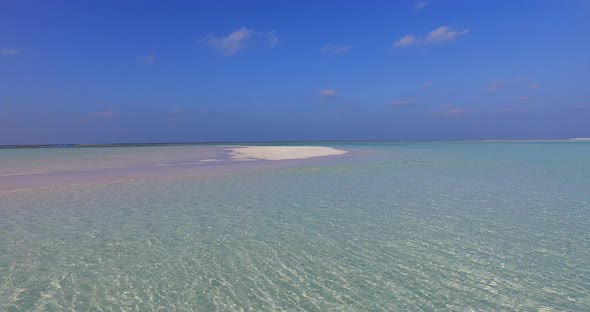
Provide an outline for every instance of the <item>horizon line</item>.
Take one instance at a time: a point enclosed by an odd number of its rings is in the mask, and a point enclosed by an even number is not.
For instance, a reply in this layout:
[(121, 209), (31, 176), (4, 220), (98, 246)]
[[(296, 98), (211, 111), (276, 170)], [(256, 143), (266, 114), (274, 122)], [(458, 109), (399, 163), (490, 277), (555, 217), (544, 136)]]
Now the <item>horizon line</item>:
[(240, 141), (190, 141), (168, 142), (135, 142), (113, 143), (59, 143), (37, 144), (0, 144), (0, 148), (41, 148), (46, 147), (61, 148), (88, 147), (114, 147), (137, 146), (158, 146), (181, 145), (208, 145), (231, 144), (260, 144), (289, 143), (340, 143), (363, 142), (512, 142), (554, 141), (590, 141), (590, 138), (580, 137), (569, 138), (523, 139), (426, 139), (404, 140), (400, 139), (376, 140), (363, 139), (351, 140), (282, 140)]

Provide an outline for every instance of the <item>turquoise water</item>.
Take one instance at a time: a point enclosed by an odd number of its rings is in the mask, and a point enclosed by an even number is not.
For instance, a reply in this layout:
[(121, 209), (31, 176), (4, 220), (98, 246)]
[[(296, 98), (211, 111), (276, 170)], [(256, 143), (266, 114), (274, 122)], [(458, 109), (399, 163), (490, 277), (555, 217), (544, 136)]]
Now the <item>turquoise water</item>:
[[(353, 151), (349, 155), (300, 161), (248, 163), (223, 171), (229, 164), (224, 163), (209, 167), (224, 173), (199, 176), (163, 175), (159, 177), (21, 189), (0, 193), (0, 311), (335, 311), (590, 311), (590, 142), (554, 142), (514, 143), (497, 142), (377, 143), (321, 144)], [(109, 150), (100, 158), (90, 149), (76, 150), (79, 158), (65, 149), (51, 153), (51, 170), (79, 170), (89, 156), (94, 169), (108, 165), (129, 166), (135, 156), (142, 167), (151, 162), (142, 158), (146, 150), (122, 147)], [(9, 164), (13, 173), (30, 170), (21, 159), (26, 153), (36, 170), (43, 170), (43, 163), (48, 156), (39, 150), (0, 151), (0, 168)], [(207, 147), (184, 148), (151, 147), (155, 163), (186, 161), (185, 152), (201, 153), (199, 157), (219, 157), (220, 151)]]

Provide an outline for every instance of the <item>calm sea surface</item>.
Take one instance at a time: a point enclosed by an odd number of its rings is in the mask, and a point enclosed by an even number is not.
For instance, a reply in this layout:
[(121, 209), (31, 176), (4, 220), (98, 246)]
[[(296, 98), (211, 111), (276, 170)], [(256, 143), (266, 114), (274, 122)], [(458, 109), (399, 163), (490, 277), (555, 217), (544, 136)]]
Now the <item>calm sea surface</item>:
[(590, 142), (475, 142), (375, 143), (317, 144), (350, 150), (348, 155), (295, 161), (231, 161), (220, 146), (187, 146), (0, 150), (0, 311), (450, 311), (590, 311)]

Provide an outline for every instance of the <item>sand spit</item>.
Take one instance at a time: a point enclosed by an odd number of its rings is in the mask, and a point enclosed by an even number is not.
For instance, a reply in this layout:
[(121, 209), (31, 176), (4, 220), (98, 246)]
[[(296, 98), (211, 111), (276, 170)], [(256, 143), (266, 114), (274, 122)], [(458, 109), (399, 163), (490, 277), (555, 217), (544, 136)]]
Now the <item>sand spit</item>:
[(314, 157), (342, 155), (348, 152), (346, 151), (329, 147), (313, 146), (237, 146), (229, 148), (231, 157), (237, 160), (251, 159), (274, 160), (305, 159)]

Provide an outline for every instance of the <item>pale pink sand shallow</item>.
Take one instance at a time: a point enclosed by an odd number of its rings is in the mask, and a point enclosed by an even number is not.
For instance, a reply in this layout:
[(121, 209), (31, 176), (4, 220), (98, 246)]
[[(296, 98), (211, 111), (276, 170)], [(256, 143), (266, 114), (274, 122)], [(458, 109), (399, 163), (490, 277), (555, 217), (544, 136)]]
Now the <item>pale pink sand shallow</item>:
[[(147, 179), (232, 173), (267, 168), (278, 168), (299, 163), (305, 159), (326, 156), (341, 155), (348, 152), (327, 147), (257, 146), (240, 147), (236, 146), (196, 146), (191, 148), (161, 147), (156, 150), (128, 147), (107, 149), (61, 150), (59, 156), (47, 158), (43, 154), (43, 150), (30, 150), (40, 156), (29, 157), (28, 162), (12, 161), (11, 165), (0, 169), (0, 193), (17, 189), (79, 184), (111, 182), (125, 180)], [(56, 151), (47, 149), (48, 153)], [(75, 156), (83, 152), (82, 156)]]

